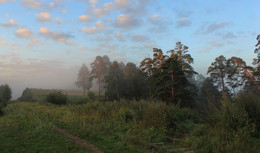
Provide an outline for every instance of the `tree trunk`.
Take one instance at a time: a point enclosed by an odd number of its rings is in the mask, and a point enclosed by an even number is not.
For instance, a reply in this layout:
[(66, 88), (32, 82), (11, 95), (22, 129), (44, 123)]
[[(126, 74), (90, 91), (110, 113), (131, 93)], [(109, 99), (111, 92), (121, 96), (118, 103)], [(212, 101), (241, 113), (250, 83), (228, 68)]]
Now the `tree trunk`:
[(174, 101), (174, 95), (175, 93), (173, 84), (174, 78), (174, 72), (175, 71), (171, 70), (171, 75), (172, 87), (171, 91), (172, 90), (171, 92), (171, 97), (173, 103)]
[(224, 81), (224, 76), (222, 68), (221, 70), (221, 75), (222, 87), (222, 92), (224, 92), (224, 86), (225, 88)]

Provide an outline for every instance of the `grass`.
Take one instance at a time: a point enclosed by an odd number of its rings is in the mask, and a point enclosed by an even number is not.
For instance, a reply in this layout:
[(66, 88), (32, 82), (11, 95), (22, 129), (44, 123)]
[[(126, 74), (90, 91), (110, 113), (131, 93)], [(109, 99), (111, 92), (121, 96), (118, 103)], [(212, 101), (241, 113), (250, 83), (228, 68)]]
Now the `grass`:
[(105, 151), (107, 153), (148, 153), (152, 152), (165, 153), (169, 152), (176, 153), (181, 153), (192, 150), (196, 152), (245, 152), (249, 151), (253, 153), (259, 151), (259, 115), (259, 102), (260, 100), (252, 95), (243, 96), (242, 95), (233, 102), (224, 99), (221, 107), (217, 108), (213, 107), (211, 113), (203, 116), (194, 110), (186, 108), (180, 108), (173, 105), (168, 105), (162, 102), (154, 101), (127, 101), (123, 100), (119, 102), (89, 102), (77, 104), (70, 103), (66, 105), (58, 106), (52, 104), (35, 102), (36, 103), (22, 102), (10, 103), (4, 110), (5, 115), (0, 118), (0, 152), (87, 152), (82, 148), (74, 144), (69, 140), (53, 130), (54, 125), (64, 129), (72, 134), (84, 139)]
[(80, 146), (74, 143), (60, 134), (54, 130), (54, 126), (45, 116), (41, 116), (32, 109), (37, 105), (35, 104), (22, 103), (20, 104), (12, 104), (8, 106), (5, 110), (6, 115), (0, 118), (0, 153), (34, 153), (39, 152), (58, 153), (63, 152), (61, 153), (66, 153), (77, 152), (82, 153), (89, 152)]
[[(19, 152), (24, 145), (29, 148), (28, 152), (32, 152), (36, 150), (36, 152), (54, 152), (58, 150), (60, 146), (67, 146), (60, 152), (82, 152), (81, 148), (73, 144), (68, 140), (53, 130), (54, 124), (77, 136), (84, 139), (100, 148), (108, 153), (131, 153), (166, 152), (173, 152), (169, 150), (181, 148), (183, 147), (182, 143), (175, 143), (168, 137), (174, 137), (174, 135), (169, 136), (166, 133), (165, 123), (169, 106), (161, 102), (152, 102), (138, 101), (126, 102), (89, 102), (85, 104), (77, 105), (71, 105), (59, 106), (43, 103), (36, 103), (20, 102), (9, 104), (5, 110), (5, 116), (0, 119), (1, 127), (2, 125), (0, 140), (4, 142), (0, 144), (1, 152)], [(8, 148), (17, 148), (17, 150), (8, 150)]]

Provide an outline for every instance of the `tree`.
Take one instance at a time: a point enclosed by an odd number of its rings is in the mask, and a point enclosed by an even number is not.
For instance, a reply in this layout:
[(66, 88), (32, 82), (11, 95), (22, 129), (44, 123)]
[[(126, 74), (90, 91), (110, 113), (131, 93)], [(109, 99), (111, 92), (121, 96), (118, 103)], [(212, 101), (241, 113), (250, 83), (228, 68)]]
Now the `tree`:
[(5, 106), (6, 107), (8, 101), (10, 101), (12, 97), (12, 93), (11, 89), (8, 84), (3, 84), (5, 85), (1, 85), (0, 88), (0, 115), (4, 114), (3, 113), (2, 110)]
[[(149, 83), (149, 89), (150, 97), (152, 97), (152, 88), (156, 88), (154, 81), (157, 79), (153, 79), (160, 76), (161, 75), (157, 76), (162, 67), (169, 59), (173, 59), (177, 62), (181, 69), (184, 73), (186, 77), (191, 77), (196, 73), (191, 65), (189, 65), (193, 63), (193, 59), (189, 53), (188, 55), (188, 47), (183, 45), (181, 42), (177, 42), (176, 45), (175, 49), (169, 51), (166, 53), (170, 53), (170, 55), (164, 55), (161, 49), (155, 48), (153, 50), (153, 59), (151, 58), (145, 58), (140, 64), (140, 69), (147, 74), (147, 79)], [(171, 80), (174, 81), (175, 79), (175, 69), (171, 69)], [(171, 92), (173, 98), (175, 93), (174, 91), (174, 87), (172, 85), (172, 89)], [(195, 89), (192, 86), (191, 90)], [(157, 73), (156, 74), (156, 75), (153, 74)]]
[(3, 84), (5, 85), (1, 85), (0, 88), (0, 96), (1, 100), (5, 101), (6, 102), (10, 101), (12, 97), (12, 91), (8, 84)]
[(110, 100), (120, 100), (120, 98), (122, 95), (124, 91), (123, 90), (124, 77), (123, 72), (120, 68), (118, 63), (115, 60), (110, 67), (109, 70), (108, 74), (105, 78), (107, 85), (107, 95)]
[(257, 54), (257, 58), (254, 59), (254, 64), (257, 64), (258, 65), (260, 61), (260, 35), (258, 35), (256, 39), (257, 40), (257, 44), (255, 45), (256, 47), (254, 51), (254, 53), (256, 53)]
[(249, 66), (247, 66), (246, 62), (242, 59), (238, 57), (231, 57), (231, 58), (227, 60), (227, 64), (229, 68), (228, 76), (227, 81), (228, 79), (227, 83), (229, 87), (230, 88), (234, 90), (233, 92), (236, 92), (237, 88), (240, 88), (246, 84), (244, 83), (252, 80), (255, 81), (255, 80), (252, 74), (253, 74), (253, 67)]
[(33, 94), (31, 90), (31, 89), (27, 88), (23, 90), (22, 96), (18, 98), (18, 101), (22, 101), (31, 102), (35, 101), (34, 96), (33, 98)]
[(129, 99), (140, 99), (141, 97), (145, 97), (146, 91), (146, 86), (145, 75), (138, 69), (134, 63), (128, 62), (130, 63), (127, 63), (123, 70), (124, 76), (125, 85), (124, 86), (124, 92), (125, 90), (124, 98)]
[(92, 85), (92, 83), (90, 79), (90, 72), (85, 64), (83, 64), (79, 71), (77, 81), (75, 82), (76, 86), (83, 89), (83, 94), (85, 97), (85, 91), (90, 89)]
[(187, 79), (185, 75), (181, 65), (180, 64), (177, 60), (173, 58), (169, 58), (165, 62), (160, 69), (157, 69), (153, 76), (152, 76), (155, 88), (153, 89), (154, 93), (154, 95), (160, 99), (167, 102), (176, 104), (180, 104), (181, 107), (193, 107), (194, 104), (191, 96), (191, 92), (189, 91), (189, 87), (192, 86)]
[(228, 73), (227, 61), (225, 57), (222, 55), (218, 57), (215, 60), (208, 69), (207, 73), (211, 75), (210, 76), (212, 80), (217, 86), (217, 87), (221, 89), (222, 92), (226, 92), (229, 90), (226, 88), (226, 84), (225, 79), (227, 77)]
[(212, 78), (209, 77), (207, 78), (203, 81), (201, 88), (201, 91), (202, 97), (208, 101), (209, 102), (216, 102), (214, 103), (218, 102), (218, 100), (220, 97), (220, 93), (216, 86), (215, 86), (213, 81)]
[(162, 50), (157, 48), (153, 48), (153, 59), (149, 58), (145, 58), (140, 64), (140, 68), (143, 72), (147, 73), (147, 76), (151, 76), (152, 75), (154, 70), (160, 68), (162, 65), (166, 60), (168, 56), (167, 55), (163, 55), (163, 54)]
[(109, 68), (111, 64), (111, 63), (108, 56), (104, 55), (103, 57), (99, 56), (96, 57), (95, 61), (91, 63), (91, 69), (92, 67), (91, 76), (91, 80), (96, 79), (97, 79), (99, 87), (99, 93), (98, 97), (100, 101), (101, 86), (102, 84), (102, 89), (104, 89), (105, 85), (105, 76), (107, 75)]
[[(260, 35), (258, 35), (256, 39), (257, 39), (257, 44), (255, 45), (256, 47), (254, 51), (254, 53), (258, 54), (257, 55), (257, 58), (254, 58), (253, 65), (257, 66), (255, 67), (253, 75), (254, 75), (255, 79), (255, 80), (259, 82), (260, 78)], [(259, 85), (258, 86), (258, 88), (260, 88)], [(258, 84), (260, 83), (256, 83)]]
[(192, 64), (194, 60), (193, 59), (190, 54), (188, 54), (188, 49), (190, 48), (184, 45), (180, 42), (177, 42), (176, 45), (175, 49), (173, 49), (166, 52), (169, 53), (170, 53), (170, 57), (176, 60), (181, 65), (182, 69), (186, 74), (186, 75), (191, 76), (196, 73), (193, 68), (190, 64)]

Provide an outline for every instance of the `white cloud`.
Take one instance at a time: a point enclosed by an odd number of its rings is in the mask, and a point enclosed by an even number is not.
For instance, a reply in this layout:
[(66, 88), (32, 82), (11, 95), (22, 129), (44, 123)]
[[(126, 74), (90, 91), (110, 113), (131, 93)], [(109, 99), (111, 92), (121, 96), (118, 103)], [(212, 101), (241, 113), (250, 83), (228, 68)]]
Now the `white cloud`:
[(6, 23), (0, 24), (1, 26), (7, 28), (13, 27), (17, 27), (20, 25), (18, 24), (12, 19), (11, 19)]
[(33, 35), (33, 34), (34, 33), (27, 29), (20, 29), (18, 30), (17, 30), (15, 34), (17, 34), (15, 35), (22, 38), (31, 39)]
[(108, 14), (109, 12), (110, 11), (114, 9), (114, 4), (110, 2), (109, 3), (105, 3), (101, 8), (96, 8), (95, 6), (91, 8), (91, 13), (96, 17), (103, 17), (103, 16)]
[(73, 45), (74, 43), (69, 41), (68, 39), (72, 38), (72, 36), (68, 34), (61, 32), (57, 32), (51, 31), (47, 28), (42, 27), (42, 28), (39, 29), (40, 34), (44, 37), (47, 38), (51, 39), (57, 42), (61, 42), (69, 45)]
[(128, 6), (129, 4), (129, 0), (115, 0), (115, 4), (116, 4), (118, 8), (124, 8)]
[(37, 0), (23, 0), (22, 2), (22, 6), (23, 5), (30, 8), (36, 9), (40, 9), (42, 6), (42, 4)]
[(116, 20), (116, 26), (122, 28), (130, 28), (138, 26), (140, 22), (135, 18), (129, 15), (123, 14), (121, 15), (119, 15)]
[(40, 22), (50, 22), (51, 20), (51, 15), (47, 12), (42, 12), (38, 14), (36, 14), (37, 18), (37, 21)]
[(8, 44), (4, 41), (0, 41), (0, 47), (1, 45), (5, 45)]
[(56, 23), (62, 23), (63, 21), (63, 19), (59, 17), (56, 17), (55, 19)]
[(97, 23), (96, 21), (96, 26), (91, 27), (87, 28), (82, 28), (82, 31), (86, 33), (87, 34), (92, 34), (97, 33), (105, 29), (105, 25), (102, 21), (98, 21)]
[(27, 46), (30, 47), (37, 45), (41, 45), (42, 43), (42, 42), (36, 39), (32, 39), (28, 44)]
[(11, 0), (0, 0), (0, 3), (9, 2), (13, 0)]
[(82, 22), (87, 22), (91, 21), (91, 20), (90, 16), (86, 15), (82, 15), (78, 17), (78, 20)]

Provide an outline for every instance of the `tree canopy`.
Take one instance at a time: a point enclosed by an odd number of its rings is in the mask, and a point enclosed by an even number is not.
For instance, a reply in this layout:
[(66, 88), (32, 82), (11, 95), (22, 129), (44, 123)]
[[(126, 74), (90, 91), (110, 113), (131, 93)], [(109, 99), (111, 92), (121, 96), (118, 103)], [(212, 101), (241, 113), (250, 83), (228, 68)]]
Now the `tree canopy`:
[(90, 89), (92, 85), (92, 83), (90, 79), (90, 72), (85, 64), (83, 64), (78, 73), (78, 77), (76, 83), (75, 81), (76, 86), (83, 89), (83, 95), (85, 95), (85, 91)]

